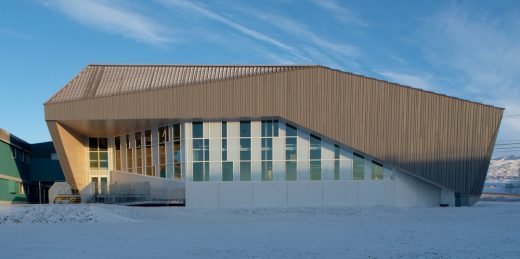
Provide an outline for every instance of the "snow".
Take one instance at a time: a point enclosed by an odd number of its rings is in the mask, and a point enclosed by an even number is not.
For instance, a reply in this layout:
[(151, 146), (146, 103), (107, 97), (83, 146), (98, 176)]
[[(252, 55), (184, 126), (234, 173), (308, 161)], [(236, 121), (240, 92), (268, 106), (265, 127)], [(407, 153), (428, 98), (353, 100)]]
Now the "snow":
[(211, 209), (199, 209), (180, 207), (130, 207), (97, 204), (81, 205), (28, 205), (0, 206), (0, 248), (3, 258), (30, 258), (43, 257), (66, 258), (183, 258), (187, 257), (204, 258), (322, 258), (412, 258), (421, 257), (444, 258), (520, 258), (520, 226), (518, 218), (520, 214), (520, 203), (510, 202), (479, 202), (473, 207), (451, 208), (392, 208), (386, 207), (340, 208), (325, 207), (319, 208)]
[(509, 156), (505, 157), (496, 158), (491, 160), (487, 175), (486, 182), (492, 183), (496, 182), (515, 181), (519, 181), (520, 169), (520, 156)]

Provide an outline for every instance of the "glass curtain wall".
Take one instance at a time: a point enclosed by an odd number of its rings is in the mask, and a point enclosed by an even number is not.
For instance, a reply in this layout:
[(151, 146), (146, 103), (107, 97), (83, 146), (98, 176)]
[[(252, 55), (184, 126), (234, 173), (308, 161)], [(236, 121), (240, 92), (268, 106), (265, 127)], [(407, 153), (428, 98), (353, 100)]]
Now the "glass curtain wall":
[(131, 136), (127, 134), (126, 137), (127, 156), (127, 171), (133, 173), (134, 171), (134, 166), (133, 161), (134, 163), (133, 156), (133, 150), (131, 146), (130, 137)]
[(354, 153), (353, 157), (353, 180), (363, 180), (365, 179), (364, 174), (365, 176), (365, 160), (364, 156)]
[(115, 149), (114, 155), (115, 161), (115, 170), (121, 171), (119, 170), (123, 169), (121, 167), (121, 141), (120, 137), (115, 137), (114, 141)]
[(261, 167), (261, 177), (262, 181), (272, 181), (273, 179), (273, 137), (278, 137), (278, 120), (263, 120), (261, 127), (261, 160), (262, 158)]
[(294, 126), (287, 123), (286, 126), (286, 143), (285, 147), (286, 157), (286, 169), (285, 180), (292, 181), (297, 180), (297, 128)]
[(173, 148), (174, 176), (174, 180), (175, 180), (179, 181), (183, 179), (182, 174), (182, 167), (181, 152), (182, 148), (181, 143), (181, 129), (180, 124), (174, 124), (173, 127), (173, 135), (174, 141)]
[(221, 132), (222, 144), (221, 142), (222, 150), (221, 156), (222, 162), (222, 181), (233, 181), (233, 163), (232, 161), (228, 161), (228, 141), (227, 136), (228, 138), (227, 127), (227, 122), (222, 122), (221, 127)]
[(138, 174), (142, 174), (143, 163), (142, 154), (142, 143), (141, 132), (137, 132), (134, 134), (135, 138), (135, 144), (136, 162), (136, 173)]
[(155, 176), (155, 172), (152, 160), (152, 137), (151, 130), (145, 130), (145, 155), (146, 175), (151, 176)]
[(169, 136), (169, 131), (167, 126), (163, 127), (159, 127), (158, 131), (159, 137), (158, 153), (159, 159), (159, 176), (162, 178), (166, 178), (167, 170), (167, 154), (166, 150), (167, 142), (169, 142), (170, 141)]
[(321, 138), (311, 134), (310, 137), (310, 180), (321, 180)]
[(251, 125), (251, 121), (241, 121), (240, 124), (240, 181), (251, 181)]
[(193, 181), (209, 181), (209, 139), (204, 139), (204, 124), (201, 122), (194, 122), (192, 125), (193, 147)]
[(91, 170), (108, 170), (108, 145), (107, 138), (89, 138), (89, 165)]

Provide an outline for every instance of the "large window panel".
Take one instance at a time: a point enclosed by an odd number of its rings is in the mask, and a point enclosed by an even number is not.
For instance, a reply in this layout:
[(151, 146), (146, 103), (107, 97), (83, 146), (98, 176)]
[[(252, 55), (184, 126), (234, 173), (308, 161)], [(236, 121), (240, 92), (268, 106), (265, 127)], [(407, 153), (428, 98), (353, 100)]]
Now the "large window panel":
[(365, 160), (363, 156), (358, 154), (354, 153), (353, 160), (353, 180), (364, 180), (365, 170)]
[(372, 180), (383, 180), (384, 170), (383, 165), (380, 163), (376, 161), (372, 161)]
[(296, 127), (292, 125), (287, 123), (286, 126), (286, 137), (296, 137), (297, 135), (297, 129)]
[(227, 162), (222, 162), (222, 181), (233, 181), (233, 162), (225, 161)]
[(293, 181), (297, 180), (297, 162), (295, 161), (286, 161), (286, 175), (285, 180), (289, 181)]
[(108, 161), (108, 155), (107, 138), (89, 138), (89, 165), (91, 170), (108, 170), (109, 166)]
[(240, 137), (243, 138), (247, 138), (251, 137), (251, 122), (249, 121), (241, 121), (240, 124)]
[(245, 139), (240, 139), (240, 160), (251, 160), (251, 139), (247, 138)]
[(115, 168), (117, 170), (121, 170), (121, 140), (119, 136), (117, 138), (116, 136), (114, 140), (115, 148)]
[(251, 162), (247, 161), (249, 162), (240, 162), (240, 181), (251, 181)]
[(321, 161), (319, 160), (311, 160), (310, 163), (310, 180), (321, 180)]
[(316, 136), (311, 134), (310, 137), (310, 159), (313, 160), (320, 160), (321, 158), (321, 140), (320, 138)]
[(201, 122), (193, 122), (192, 125), (192, 137), (195, 138), (203, 138), (203, 123)]
[(286, 148), (285, 146), (286, 154), (286, 160), (296, 160), (297, 158), (297, 138), (286, 138)]
[(261, 168), (262, 171), (261, 176), (262, 181), (272, 181), (273, 179), (273, 165), (272, 161), (262, 161)]

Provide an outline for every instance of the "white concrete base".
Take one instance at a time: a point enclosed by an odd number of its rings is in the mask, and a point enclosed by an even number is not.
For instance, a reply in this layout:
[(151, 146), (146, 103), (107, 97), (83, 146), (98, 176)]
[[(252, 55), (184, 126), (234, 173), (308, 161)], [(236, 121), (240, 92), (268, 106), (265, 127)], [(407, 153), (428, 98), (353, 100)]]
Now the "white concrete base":
[[(400, 172), (394, 172), (393, 178), (377, 181), (368, 180), (364, 181), (341, 180), (337, 181), (276, 181), (268, 182), (264, 181), (242, 182), (186, 182), (186, 206), (191, 207), (305, 207), (328, 206), (376, 206), (380, 205), (402, 207), (426, 207), (439, 206), (441, 202), (441, 189), (428, 183)], [(444, 199), (450, 196), (450, 191), (444, 190)]]

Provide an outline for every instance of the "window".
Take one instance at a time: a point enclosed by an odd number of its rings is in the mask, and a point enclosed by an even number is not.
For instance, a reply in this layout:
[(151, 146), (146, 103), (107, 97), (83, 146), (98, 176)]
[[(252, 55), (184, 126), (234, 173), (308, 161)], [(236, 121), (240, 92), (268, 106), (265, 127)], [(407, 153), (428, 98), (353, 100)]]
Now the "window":
[(241, 121), (240, 124), (240, 137), (243, 138), (247, 138), (251, 137), (251, 122), (249, 121)]
[(121, 144), (120, 137), (115, 137), (114, 141), (115, 147), (115, 156), (114, 154), (115, 160), (115, 169), (117, 170), (121, 170)]
[(126, 139), (127, 155), (127, 171), (130, 172), (134, 172), (133, 169), (133, 149), (131, 148), (130, 141), (130, 135), (126, 135)]
[(311, 160), (310, 163), (310, 180), (321, 180), (321, 161), (319, 160)]
[(159, 175), (162, 179), (167, 177), (166, 152), (166, 144), (169, 140), (169, 132), (168, 127), (159, 127), (158, 131), (159, 135), (159, 153), (158, 151), (159, 157)]
[(221, 137), (223, 138), (227, 138), (227, 122), (222, 122)]
[(278, 121), (276, 120), (266, 120), (262, 121), (262, 130), (261, 128), (262, 137), (278, 137)]
[(297, 128), (294, 126), (287, 123), (286, 126), (286, 136), (290, 136), (295, 137), (297, 136)]
[(170, 141), (169, 136), (169, 131), (167, 126), (163, 127), (159, 127), (158, 129), (159, 137), (159, 143), (165, 143)]
[(261, 167), (262, 173), (261, 175), (262, 181), (272, 181), (273, 179), (273, 168), (272, 161), (262, 161)]
[(310, 159), (313, 160), (320, 160), (321, 158), (321, 140), (320, 138), (316, 136), (311, 134), (310, 137)]
[(310, 137), (310, 160), (310, 180), (321, 180), (321, 138), (311, 134)]
[(91, 170), (108, 170), (108, 153), (107, 138), (89, 138), (89, 164)]
[(141, 132), (136, 132), (135, 135), (135, 149), (137, 166), (136, 167), (136, 173), (141, 174), (142, 174), (143, 161), (142, 158), (142, 145)]
[(209, 162), (194, 162), (193, 165), (193, 181), (209, 181)]
[(18, 182), (18, 192), (16, 193), (21, 194), (25, 194), (25, 190), (23, 182)]
[(286, 153), (286, 160), (296, 160), (297, 158), (297, 139), (293, 137), (289, 138), (286, 138), (286, 149), (285, 147)]
[(247, 139), (240, 139), (240, 160), (251, 160), (251, 139)]
[(266, 138), (261, 140), (261, 156), (262, 160), (272, 160), (272, 155), (273, 151), (272, 146), (273, 145), (272, 138)]
[[(193, 143), (192, 147), (193, 151), (193, 161), (200, 161), (193, 163), (193, 181), (209, 181), (209, 159), (210, 161), (209, 152), (209, 139), (203, 139), (203, 126), (202, 122), (193, 123)], [(178, 161), (180, 162), (180, 157)]]
[(174, 166), (174, 180), (182, 180), (182, 175), (181, 154), (181, 137), (180, 124), (174, 124), (173, 127), (173, 132), (174, 142), (173, 146)]
[(335, 147), (334, 158), (334, 180), (340, 180), (340, 149), (339, 145), (336, 144), (334, 147)]
[(382, 164), (376, 161), (372, 161), (372, 180), (383, 180), (384, 169)]
[(365, 161), (363, 156), (356, 153), (354, 153), (353, 166), (353, 180), (364, 180)]
[(153, 166), (152, 159), (152, 137), (151, 130), (145, 130), (145, 151), (146, 175), (151, 176), (155, 176), (155, 167)]
[(222, 161), (227, 161), (227, 139), (222, 139)]
[(233, 181), (233, 162), (225, 161), (227, 162), (222, 162), (222, 181)]
[(240, 181), (251, 181), (251, 162), (247, 161), (248, 162), (240, 162)]
[(297, 162), (295, 161), (286, 161), (286, 180), (289, 181), (293, 181), (297, 180)]
[(192, 132), (193, 138), (203, 138), (203, 123), (201, 122), (193, 122), (192, 125)]

